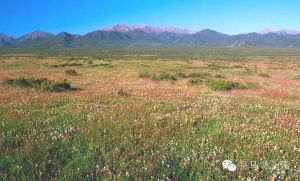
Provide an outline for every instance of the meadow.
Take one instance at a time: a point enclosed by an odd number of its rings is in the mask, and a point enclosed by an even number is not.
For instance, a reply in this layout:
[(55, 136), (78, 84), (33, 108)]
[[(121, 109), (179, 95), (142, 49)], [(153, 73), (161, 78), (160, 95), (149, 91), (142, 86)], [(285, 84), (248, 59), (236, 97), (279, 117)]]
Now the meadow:
[[(151, 49), (138, 48), (120, 49), (47, 51), (43, 50), (0, 50), (0, 180), (248, 180), (300, 180), (300, 52), (296, 50), (199, 49), (192, 47), (188, 49), (171, 48)], [(238, 168), (232, 172), (222, 168), (222, 161), (230, 159)]]

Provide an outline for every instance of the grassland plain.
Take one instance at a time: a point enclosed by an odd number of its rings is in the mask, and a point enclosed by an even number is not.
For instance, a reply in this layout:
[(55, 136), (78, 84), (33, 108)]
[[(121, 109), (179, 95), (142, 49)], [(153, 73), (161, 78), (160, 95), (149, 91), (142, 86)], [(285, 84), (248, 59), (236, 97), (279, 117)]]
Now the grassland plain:
[[(66, 79), (76, 90), (54, 93), (29, 88), (10, 88), (0, 85), (0, 178), (4, 180), (300, 180), (300, 53), (294, 50), (272, 50), (261, 51), (235, 50), (191, 50), (186, 53), (168, 50), (149, 50), (147, 54), (141, 50), (123, 50), (103, 51), (85, 54), (80, 51), (73, 52), (48, 53), (36, 51), (25, 54), (17, 54), (13, 52), (1, 52), (0, 69), (0, 81), (4, 82), (6, 78), (46, 78), (50, 80)], [(221, 164), (226, 158), (237, 164), (237, 170), (233, 172), (223, 169)], [(77, 72), (76, 76), (66, 75), (65, 71), (71, 69)], [(221, 82), (217, 89), (210, 86), (212, 82)]]

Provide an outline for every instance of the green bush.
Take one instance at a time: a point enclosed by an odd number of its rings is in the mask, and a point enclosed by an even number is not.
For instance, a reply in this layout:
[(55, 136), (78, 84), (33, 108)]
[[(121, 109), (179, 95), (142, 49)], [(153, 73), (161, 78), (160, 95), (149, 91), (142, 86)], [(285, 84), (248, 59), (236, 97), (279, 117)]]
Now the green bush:
[(3, 83), (4, 85), (4, 86), (12, 88), (18, 87), (25, 88), (34, 88), (38, 87), (44, 82), (48, 81), (48, 80), (44, 78), (34, 79), (36, 78), (23, 79), (25, 78), (20, 78), (14, 79), (9, 78), (5, 79)]
[(235, 89), (242, 89), (246, 88), (242, 83), (230, 81), (224, 80), (210, 80), (212, 81), (208, 81), (208, 84), (211, 88), (212, 89), (216, 91), (223, 91)]
[(68, 75), (78, 75), (77, 71), (72, 69), (68, 69), (70, 70), (65, 70), (65, 74)]
[(67, 80), (56, 81), (47, 79), (45, 78), (31, 78), (27, 79), (23, 78), (19, 78), (15, 79), (8, 78), (4, 80), (3, 84), (5, 87), (12, 88), (18, 88), (16, 87), (23, 88), (33, 88), (44, 91), (49, 92), (60, 92), (70, 90), (72, 89), (70, 85), (67, 81)]
[(191, 73), (193, 74), (189, 74), (188, 76), (194, 78), (204, 78), (212, 76), (208, 73)]
[(199, 85), (203, 83), (203, 80), (199, 79), (192, 79), (188, 80), (187, 84), (188, 82), (188, 85)]
[(14, 79), (8, 78), (4, 80), (3, 84), (4, 86), (12, 88), (16, 87), (20, 87), (24, 88), (22, 87), (27, 87), (29, 86), (26, 80), (22, 78), (18, 79)]
[(176, 77), (167, 73), (163, 73), (157, 76), (153, 76), (152, 79), (152, 80), (159, 81), (168, 80), (175, 81), (178, 79)]
[(70, 85), (67, 81), (66, 78), (65, 80), (57, 81), (53, 81), (49, 80), (42, 83), (40, 87), (40, 88), (42, 91), (51, 92), (61, 92), (69, 90), (71, 90), (71, 86)]

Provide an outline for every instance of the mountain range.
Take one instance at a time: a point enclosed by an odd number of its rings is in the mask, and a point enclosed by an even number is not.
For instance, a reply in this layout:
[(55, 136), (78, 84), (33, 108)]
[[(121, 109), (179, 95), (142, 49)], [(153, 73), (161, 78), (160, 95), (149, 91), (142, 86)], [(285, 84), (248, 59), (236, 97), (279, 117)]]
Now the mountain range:
[(109, 46), (127, 46), (154, 45), (185, 46), (225, 47), (266, 47), (289, 48), (300, 48), (300, 32), (285, 30), (280, 31), (264, 30), (258, 33), (253, 33), (234, 35), (228, 35), (215, 31), (207, 29), (198, 32), (191, 30), (169, 27), (153, 27), (148, 25), (132, 26), (118, 24), (112, 27), (101, 29), (82, 35), (76, 35), (65, 32), (60, 33), (56, 35), (38, 30), (20, 37), (16, 38), (0, 33), (0, 47), (21, 48), (93, 48)]
[(295, 35), (300, 34), (300, 31), (298, 30), (284, 30), (274, 31), (270, 29), (264, 29), (260, 31), (259, 34), (265, 34), (272, 33), (284, 35)]

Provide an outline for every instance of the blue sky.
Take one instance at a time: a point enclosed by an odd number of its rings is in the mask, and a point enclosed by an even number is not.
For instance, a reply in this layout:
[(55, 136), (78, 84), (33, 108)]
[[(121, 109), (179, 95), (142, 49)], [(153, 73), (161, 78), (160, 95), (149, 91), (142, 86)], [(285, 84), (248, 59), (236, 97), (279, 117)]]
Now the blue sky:
[(146, 0), (62, 0), (0, 0), (0, 32), (14, 36), (19, 36), (37, 29), (53, 33), (58, 33), (64, 31), (77, 34), (83, 34), (100, 28), (107, 27), (120, 23), (131, 25), (149, 24), (153, 26), (172, 26), (196, 30), (200, 30), (209, 28), (223, 33), (234, 34), (260, 31), (261, 29), (268, 28), (276, 30), (285, 29), (293, 29), (300, 30), (300, 0)]

